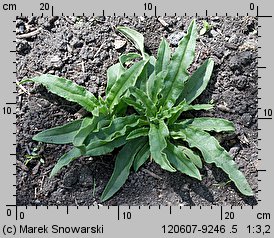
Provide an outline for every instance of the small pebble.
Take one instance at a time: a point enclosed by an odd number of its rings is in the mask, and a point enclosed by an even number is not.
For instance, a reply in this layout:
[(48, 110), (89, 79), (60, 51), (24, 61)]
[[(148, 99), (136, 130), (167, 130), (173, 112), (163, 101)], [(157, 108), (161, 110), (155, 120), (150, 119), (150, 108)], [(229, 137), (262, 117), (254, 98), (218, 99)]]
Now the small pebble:
[(184, 32), (180, 32), (178, 31), (173, 33), (169, 36), (167, 37), (169, 38), (167, 38), (170, 44), (174, 46), (177, 46), (179, 42), (185, 35), (185, 33)]
[(126, 45), (127, 42), (125, 40), (115, 39), (114, 44), (115, 49), (118, 50), (122, 48)]

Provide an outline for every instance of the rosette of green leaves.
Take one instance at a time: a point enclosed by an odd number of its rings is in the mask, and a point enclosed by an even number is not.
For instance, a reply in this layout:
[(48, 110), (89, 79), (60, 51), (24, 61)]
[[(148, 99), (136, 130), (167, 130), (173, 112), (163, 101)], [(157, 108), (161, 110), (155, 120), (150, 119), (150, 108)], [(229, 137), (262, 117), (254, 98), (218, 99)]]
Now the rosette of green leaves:
[[(190, 76), (187, 70), (194, 58), (197, 31), (195, 21), (191, 21), (187, 35), (182, 39), (172, 56), (168, 43), (163, 39), (159, 47), (157, 58), (144, 53), (144, 39), (141, 34), (127, 27), (117, 27), (118, 31), (132, 41), (141, 54), (133, 53), (128, 53), (120, 56), (119, 62), (110, 67), (107, 72), (107, 85), (105, 99), (97, 98), (83, 87), (76, 84), (70, 80), (52, 75), (42, 75), (22, 82), (33, 82), (42, 84), (50, 91), (70, 101), (78, 103), (89, 112), (90, 116), (53, 128), (38, 133), (33, 139), (41, 142), (57, 144), (70, 144), (74, 147), (59, 159), (52, 171), (51, 176), (55, 175), (66, 165), (81, 156), (96, 156), (111, 153), (115, 148), (122, 147), (116, 158), (114, 171), (101, 197), (102, 201), (107, 200), (117, 192), (125, 182), (132, 166), (136, 172), (150, 157), (164, 169), (173, 172), (177, 170), (190, 176), (200, 180), (201, 176), (198, 169), (202, 167), (202, 161), (199, 155), (192, 148), (199, 149), (206, 163), (214, 163), (225, 171), (243, 194), (252, 196), (252, 192), (243, 174), (236, 168), (236, 164), (229, 155), (207, 131), (224, 131), (233, 132), (234, 128), (232, 123), (223, 119), (209, 118), (199, 118), (183, 120), (177, 120), (183, 112), (190, 110), (208, 110), (214, 106), (207, 104), (189, 104), (203, 92), (210, 78), (213, 67), (213, 61), (209, 59)], [(131, 114), (126, 113), (128, 106), (134, 107), (137, 113)], [(183, 146), (180, 141), (188, 143), (189, 147)]]

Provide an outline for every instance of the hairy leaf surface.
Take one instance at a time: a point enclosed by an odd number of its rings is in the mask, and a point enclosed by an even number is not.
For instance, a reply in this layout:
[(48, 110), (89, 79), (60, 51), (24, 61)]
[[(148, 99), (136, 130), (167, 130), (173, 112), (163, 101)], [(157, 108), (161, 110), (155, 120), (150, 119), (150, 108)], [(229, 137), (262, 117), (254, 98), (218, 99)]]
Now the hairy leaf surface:
[(129, 140), (137, 138), (142, 137), (148, 136), (149, 130), (149, 128), (147, 127), (141, 127), (143, 128), (138, 128), (134, 130), (129, 133), (126, 139)]
[(144, 38), (142, 34), (130, 28), (122, 26), (118, 26), (116, 29), (121, 33), (127, 38), (131, 41), (132, 41), (134, 45), (141, 53), (143, 57), (145, 57), (144, 44)]
[(91, 142), (86, 146), (85, 151), (85, 155), (93, 156), (97, 156), (104, 155), (110, 153), (116, 148), (118, 148), (122, 146), (127, 143), (126, 137), (125, 135), (123, 136), (117, 136), (110, 140), (109, 139), (101, 140), (102, 139), (95, 140)]
[(187, 175), (195, 178), (199, 180), (201, 180), (201, 176), (199, 171), (191, 160), (188, 159), (183, 152), (183, 151), (171, 143), (169, 142), (167, 143), (167, 147), (164, 151), (166, 154), (168, 159), (173, 166), (178, 170), (183, 173)]
[(224, 171), (234, 183), (241, 193), (247, 196), (253, 196), (253, 193), (243, 173), (239, 171), (236, 164), (227, 151), (219, 145), (218, 141), (212, 136), (206, 132), (190, 127), (189, 127), (182, 130), (185, 136), (185, 139), (188, 143), (190, 147), (194, 147), (200, 150), (206, 163), (213, 163)]
[(123, 96), (122, 98), (122, 102), (123, 100), (127, 105), (132, 107), (141, 115), (145, 115), (145, 111), (146, 109), (142, 104), (141, 106), (140, 102), (136, 102), (136, 100), (130, 97), (127, 97)]
[(174, 53), (168, 66), (168, 72), (165, 78), (165, 86), (161, 94), (162, 94), (161, 105), (166, 109), (171, 108), (175, 104), (178, 97), (180, 96), (184, 86), (184, 82), (188, 79), (188, 74), (187, 70), (194, 58), (195, 50), (195, 46), (197, 34), (197, 30), (195, 21), (192, 21), (188, 29), (188, 33), (185, 36), (180, 42)]
[(125, 71), (117, 80), (113, 85), (110, 90), (107, 96), (106, 97), (106, 102), (110, 109), (113, 109), (115, 105), (117, 105), (120, 100), (120, 98), (126, 90), (130, 87), (134, 86), (137, 79), (147, 62), (148, 61), (140, 61), (135, 64)]
[(119, 77), (127, 70), (119, 63), (117, 63), (108, 68), (107, 73), (107, 81), (106, 94), (108, 94), (110, 90)]
[(184, 119), (183, 121), (179, 121), (172, 126), (172, 128), (177, 128), (175, 129), (179, 130), (187, 125), (189, 125), (201, 130), (209, 131), (222, 132), (234, 132), (235, 130), (234, 124), (231, 121), (220, 118), (215, 118), (205, 117), (201, 117), (203, 118)]
[(110, 124), (105, 127), (102, 128), (98, 131), (90, 134), (86, 140), (86, 144), (93, 140), (99, 139), (104, 140), (110, 140), (116, 136), (125, 135), (126, 132), (128, 128), (134, 128), (142, 122), (140, 117), (135, 115), (129, 115), (129, 116), (113, 118), (110, 123)]
[(178, 97), (177, 103), (182, 102), (180, 101), (186, 100), (186, 102), (190, 104), (193, 100), (197, 98), (205, 89), (210, 79), (213, 69), (214, 65), (214, 61), (211, 59), (207, 59), (187, 80), (185, 83), (182, 91), (179, 98)]
[(149, 143), (148, 140), (145, 144), (139, 151), (136, 155), (134, 160), (133, 167), (135, 172), (138, 171), (139, 168), (149, 159), (150, 151)]
[(171, 51), (169, 47), (168, 43), (163, 37), (159, 47), (157, 55), (157, 57), (155, 65), (155, 75), (156, 75), (163, 71), (166, 71), (170, 61)]
[(157, 163), (164, 169), (171, 172), (175, 172), (176, 171), (172, 166), (167, 158), (166, 154), (163, 152), (167, 145), (166, 138), (168, 136), (169, 132), (167, 127), (163, 121), (159, 121), (159, 125), (156, 125), (152, 123), (150, 124), (149, 137), (149, 142), (151, 155), (155, 162)]
[(134, 96), (137, 101), (141, 102), (141, 103), (145, 108), (146, 112), (144, 113), (149, 117), (155, 117), (157, 112), (157, 108), (156, 107), (152, 101), (144, 92), (137, 88), (133, 87), (132, 86), (129, 90), (132, 96)]
[(154, 69), (155, 63), (156, 60), (154, 56), (150, 56), (148, 59), (148, 62), (143, 69), (142, 73), (141, 73), (136, 82), (136, 87), (143, 91), (146, 91), (146, 87), (148, 79), (151, 75), (152, 74), (154, 73)]
[(157, 104), (158, 100), (158, 96), (162, 89), (164, 84), (164, 79), (166, 75), (167, 72), (165, 71), (163, 71), (156, 75), (155, 76), (155, 72), (150, 76), (147, 82), (146, 89), (147, 93), (149, 97), (153, 102), (153, 103)]
[(51, 128), (47, 130), (45, 130), (39, 133), (32, 138), (34, 140), (46, 143), (59, 144), (65, 144), (72, 143), (76, 134), (81, 126), (82, 120), (75, 120), (64, 125)]
[(193, 163), (199, 168), (201, 169), (202, 167), (202, 161), (200, 157), (190, 149), (184, 146), (178, 146), (178, 148), (182, 150), (182, 151), (192, 162)]
[(105, 120), (105, 117), (103, 116), (98, 116), (100, 117), (95, 117), (91, 118), (87, 117), (83, 119), (81, 126), (76, 135), (73, 141), (73, 145), (76, 147), (82, 147), (84, 144), (84, 142), (89, 135), (90, 133), (94, 133), (98, 131), (100, 128), (101, 123)]
[(126, 53), (128, 54), (124, 54), (119, 57), (119, 61), (122, 66), (124, 66), (124, 64), (133, 60), (141, 57), (142, 56), (136, 53)]
[(99, 104), (99, 103), (95, 96), (90, 92), (83, 87), (78, 85), (70, 80), (60, 77), (53, 75), (47, 74), (43, 74), (43, 75), (32, 78), (31, 79), (22, 81), (21, 83), (29, 82), (33, 82), (42, 84), (44, 86), (51, 92), (66, 99), (66, 100), (77, 103), (86, 109), (87, 111), (92, 112)]
[(95, 133), (91, 133), (86, 140), (86, 154), (94, 156), (109, 153), (114, 149), (121, 146), (127, 142), (126, 139), (127, 135), (133, 130), (141, 125), (143, 125), (143, 121), (139, 119), (140, 118), (134, 115), (125, 117), (115, 118), (108, 127), (103, 128)]
[(55, 176), (63, 167), (67, 165), (74, 160), (81, 156), (81, 150), (77, 148), (73, 148), (68, 152), (61, 156), (57, 163), (52, 170), (50, 176), (51, 177)]
[(203, 104), (189, 105), (184, 101), (182, 101), (176, 106), (169, 109), (163, 111), (163, 113), (162, 117), (165, 118), (169, 119), (168, 122), (168, 124), (173, 124), (179, 117), (183, 112), (191, 110), (209, 110), (213, 108), (213, 105), (209, 104)]

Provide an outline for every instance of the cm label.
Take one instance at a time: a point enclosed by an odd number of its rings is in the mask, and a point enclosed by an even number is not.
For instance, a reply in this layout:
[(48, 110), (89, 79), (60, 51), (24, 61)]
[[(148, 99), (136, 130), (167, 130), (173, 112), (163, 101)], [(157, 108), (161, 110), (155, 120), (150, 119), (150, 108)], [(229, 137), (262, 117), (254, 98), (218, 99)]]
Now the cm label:
[(16, 11), (16, 4), (12, 3), (5, 3), (2, 5), (2, 9), (5, 11)]

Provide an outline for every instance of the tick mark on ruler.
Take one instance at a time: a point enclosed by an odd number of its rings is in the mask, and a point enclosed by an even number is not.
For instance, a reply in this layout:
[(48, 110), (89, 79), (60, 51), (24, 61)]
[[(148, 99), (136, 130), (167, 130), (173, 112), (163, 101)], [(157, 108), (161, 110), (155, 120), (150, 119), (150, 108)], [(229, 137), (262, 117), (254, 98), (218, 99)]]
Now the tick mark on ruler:
[(120, 208), (121, 207), (117, 206), (118, 212), (117, 210), (118, 217), (117, 217), (119, 221), (120, 219)]

